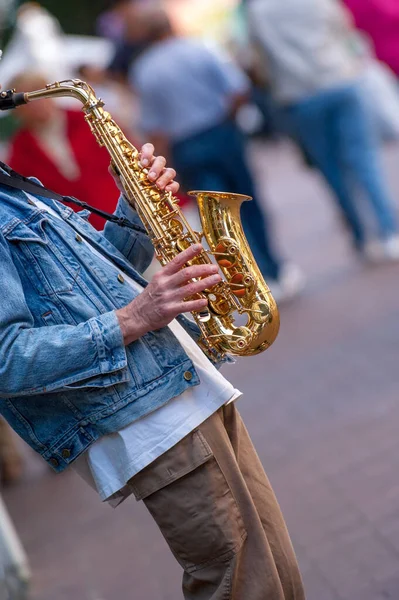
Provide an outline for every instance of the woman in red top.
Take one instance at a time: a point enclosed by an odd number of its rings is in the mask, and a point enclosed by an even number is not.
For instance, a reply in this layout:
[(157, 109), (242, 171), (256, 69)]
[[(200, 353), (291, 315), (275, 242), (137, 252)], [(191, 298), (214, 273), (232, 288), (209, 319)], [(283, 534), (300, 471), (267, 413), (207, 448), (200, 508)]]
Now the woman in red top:
[[(101, 210), (114, 212), (119, 194), (112, 178), (108, 172), (110, 158), (106, 149), (99, 146), (81, 111), (64, 110), (58, 102), (50, 99), (36, 101), (19, 108), (16, 114), (21, 124), (21, 128), (10, 142), (8, 162), (13, 169), (24, 175), (37, 177), (43, 185), (61, 194), (74, 196)], [(25, 74), (18, 77), (12, 85), (20, 91), (29, 91), (45, 87), (46, 81), (40, 74)], [(103, 229), (104, 219), (92, 214), (89, 221), (98, 229)]]
[[(110, 157), (107, 150), (99, 146), (88, 125), (85, 121), (83, 112), (78, 110), (64, 110), (58, 101), (51, 99), (42, 99), (22, 106), (15, 112), (21, 126), (14, 138), (10, 140), (9, 154), (7, 161), (12, 168), (25, 176), (36, 176), (44, 186), (64, 195), (70, 195), (86, 202), (96, 208), (113, 213), (120, 195), (109, 172)], [(40, 73), (24, 73), (13, 80), (12, 87), (24, 92), (44, 88), (48, 82)], [(92, 225), (99, 230), (103, 229), (105, 221), (101, 217), (92, 214), (89, 219)], [(177, 196), (182, 208), (193, 206), (191, 199), (181, 191)], [(136, 146), (141, 144), (132, 140)], [(80, 209), (71, 205), (76, 210)]]

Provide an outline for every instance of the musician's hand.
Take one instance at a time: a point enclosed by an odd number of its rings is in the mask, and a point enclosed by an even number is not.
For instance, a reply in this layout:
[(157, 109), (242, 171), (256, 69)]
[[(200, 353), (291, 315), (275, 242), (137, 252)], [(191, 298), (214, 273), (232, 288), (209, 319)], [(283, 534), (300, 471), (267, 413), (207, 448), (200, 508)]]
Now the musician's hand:
[(218, 273), (218, 266), (211, 264), (195, 265), (184, 267), (186, 263), (201, 253), (203, 249), (199, 243), (183, 251), (157, 273), (142, 293), (133, 300), (130, 304), (116, 312), (126, 345), (139, 338), (147, 332), (157, 330), (168, 325), (178, 315), (185, 312), (199, 311), (207, 306), (207, 299), (188, 299), (196, 294), (214, 286), (221, 281), (221, 277)]
[[(159, 189), (169, 191), (173, 194), (177, 193), (180, 187), (179, 183), (174, 180), (176, 176), (176, 171), (172, 168), (166, 167), (166, 159), (162, 156), (154, 156), (154, 147), (150, 142), (142, 146), (140, 154), (140, 162), (149, 172), (148, 177), (150, 181), (154, 182)], [(120, 178), (116, 173), (111, 163), (109, 170), (110, 174), (112, 175), (119, 190), (123, 193), (124, 191)]]

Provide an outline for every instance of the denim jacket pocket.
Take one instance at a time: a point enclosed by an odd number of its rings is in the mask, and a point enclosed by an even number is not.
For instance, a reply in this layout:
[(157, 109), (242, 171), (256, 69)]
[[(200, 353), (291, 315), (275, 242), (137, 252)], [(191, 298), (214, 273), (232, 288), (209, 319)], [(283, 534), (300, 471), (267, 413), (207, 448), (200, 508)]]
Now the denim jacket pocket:
[(3, 233), (9, 244), (22, 280), (27, 277), (30, 282), (41, 296), (53, 296), (60, 293), (67, 293), (72, 291), (80, 269), (69, 264), (54, 242), (50, 240), (46, 232), (49, 220), (39, 213), (39, 218), (28, 223), (17, 220), (9, 225)]
[(86, 221), (88, 221), (92, 213), (88, 210), (86, 209), (85, 209), (78, 211), (76, 214), (82, 219)]

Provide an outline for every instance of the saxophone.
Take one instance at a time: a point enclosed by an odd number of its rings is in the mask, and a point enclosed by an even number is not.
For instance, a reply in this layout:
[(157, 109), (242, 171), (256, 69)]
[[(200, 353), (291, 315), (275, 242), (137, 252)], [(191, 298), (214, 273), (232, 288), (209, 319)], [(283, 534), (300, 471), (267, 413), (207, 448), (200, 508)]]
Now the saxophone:
[(249, 196), (223, 192), (201, 191), (189, 192), (197, 200), (203, 232), (199, 233), (193, 230), (178, 205), (178, 200), (169, 192), (161, 191), (147, 178), (148, 170), (141, 166), (139, 152), (128, 140), (109, 113), (104, 110), (104, 102), (96, 96), (94, 90), (85, 82), (74, 79), (52, 83), (39, 90), (23, 93), (8, 90), (0, 93), (0, 110), (6, 110), (39, 99), (54, 97), (73, 97), (81, 102), (86, 121), (100, 146), (104, 146), (110, 154), (112, 166), (120, 176), (126, 199), (136, 210), (154, 246), (156, 257), (162, 265), (167, 264), (179, 253), (193, 244), (200, 243), (205, 238), (208, 248), (192, 260), (189, 264), (203, 264), (212, 262), (210, 255), (214, 257), (224, 277), (220, 283), (198, 295), (207, 299), (208, 307), (199, 313), (192, 314), (201, 332), (199, 346), (209, 356), (223, 356), (227, 354), (239, 356), (255, 355), (268, 348), (276, 339), (279, 329), (279, 315), (276, 303), (256, 264), (244, 234), (240, 218), (240, 207), (243, 201), (252, 200)]

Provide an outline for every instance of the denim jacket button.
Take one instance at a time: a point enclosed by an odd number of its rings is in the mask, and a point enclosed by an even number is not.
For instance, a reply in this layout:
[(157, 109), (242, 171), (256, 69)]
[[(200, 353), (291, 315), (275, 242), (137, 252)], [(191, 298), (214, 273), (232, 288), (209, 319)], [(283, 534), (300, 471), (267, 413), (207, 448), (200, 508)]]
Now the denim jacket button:
[(123, 284), (125, 281), (124, 277), (120, 274), (119, 273), (117, 278), (120, 283)]
[(59, 465), (59, 461), (55, 458), (51, 458), (49, 462), (50, 462), (50, 464), (54, 467), (58, 467)]
[(71, 454), (71, 451), (69, 449), (65, 449), (61, 451), (63, 452), (61, 453), (63, 458), (66, 459), (70, 458)]
[(191, 381), (193, 377), (193, 375), (190, 371), (186, 371), (184, 374), (184, 379), (187, 381)]
[(76, 234), (75, 238), (77, 242), (81, 243), (82, 241), (83, 243), (83, 238), (78, 234)]

